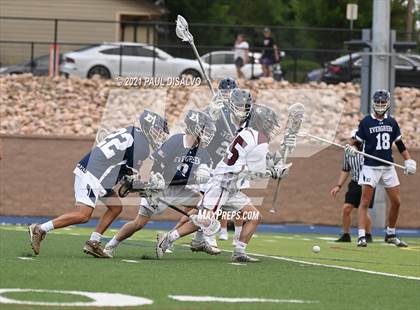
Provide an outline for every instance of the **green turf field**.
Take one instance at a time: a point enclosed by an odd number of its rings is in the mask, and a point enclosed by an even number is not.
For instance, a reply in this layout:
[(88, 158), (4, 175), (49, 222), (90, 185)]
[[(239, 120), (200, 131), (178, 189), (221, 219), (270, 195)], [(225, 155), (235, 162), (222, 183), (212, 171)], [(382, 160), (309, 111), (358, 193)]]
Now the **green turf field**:
[[(156, 231), (146, 230), (139, 233), (120, 247), (114, 259), (95, 259), (84, 254), (81, 249), (91, 230), (78, 228), (51, 232), (42, 244), (42, 251), (39, 257), (32, 257), (26, 227), (0, 226), (0, 289), (15, 288), (117, 293), (143, 297), (152, 300), (154, 304), (138, 307), (128, 307), (123, 309), (324, 309), (414, 309), (420, 309), (420, 239), (404, 239), (411, 245), (406, 250), (383, 244), (380, 240), (364, 249), (359, 249), (353, 244), (335, 244), (326, 239), (333, 236), (257, 234), (249, 246), (249, 252), (262, 254), (260, 263), (234, 265), (230, 264), (230, 252), (225, 252), (215, 258), (202, 253), (193, 253), (183, 245), (189, 242), (189, 238), (178, 243), (173, 254), (168, 254), (161, 261), (140, 259), (144, 255), (154, 255), (154, 243)], [(58, 294), (46, 292), (5, 292), (0, 296), (21, 301), (44, 302), (88, 302), (91, 298), (70, 293)], [(258, 301), (234, 303), (230, 302), (198, 302), (173, 300), (169, 295), (270, 299), (265, 302)], [(0, 304), (0, 309), (53, 309), (58, 307)], [(225, 250), (231, 250), (230, 241), (218, 242)], [(311, 251), (313, 245), (320, 245), (321, 251), (318, 255)], [(65, 309), (84, 309), (70, 306)]]

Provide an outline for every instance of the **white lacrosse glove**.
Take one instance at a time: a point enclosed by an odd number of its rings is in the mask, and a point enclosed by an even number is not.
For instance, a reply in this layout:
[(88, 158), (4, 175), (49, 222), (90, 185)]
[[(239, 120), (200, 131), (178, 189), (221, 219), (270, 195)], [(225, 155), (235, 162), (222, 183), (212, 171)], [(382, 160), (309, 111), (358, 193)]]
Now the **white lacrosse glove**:
[(283, 144), (288, 148), (289, 152), (293, 152), (293, 151), (296, 147), (297, 142), (297, 138), (295, 134), (288, 134), (290, 135), (286, 135), (284, 139)]
[(209, 105), (208, 113), (211, 119), (214, 121), (218, 120), (220, 116), (221, 110), (223, 109), (224, 105), (224, 100), (222, 94), (219, 92), (217, 92), (213, 97)]
[(206, 184), (210, 178), (211, 176), (211, 169), (208, 165), (204, 164), (200, 164), (197, 168), (195, 172), (195, 179), (198, 184)]
[(408, 175), (412, 175), (416, 173), (416, 161), (412, 159), (408, 159), (404, 161), (405, 170), (404, 168), (404, 174)]
[(356, 154), (357, 149), (353, 146), (349, 144), (346, 144), (344, 147), (344, 151), (346, 155), (353, 157), (357, 155)]
[(151, 189), (155, 191), (157, 191), (165, 189), (165, 181), (161, 173), (156, 172), (156, 173), (152, 171), (151, 173), (149, 182), (150, 188)]
[(269, 175), (274, 179), (283, 179), (287, 177), (289, 173), (290, 168), (292, 165), (292, 163), (286, 164), (284, 164), (280, 163), (272, 167), (269, 167), (268, 170)]

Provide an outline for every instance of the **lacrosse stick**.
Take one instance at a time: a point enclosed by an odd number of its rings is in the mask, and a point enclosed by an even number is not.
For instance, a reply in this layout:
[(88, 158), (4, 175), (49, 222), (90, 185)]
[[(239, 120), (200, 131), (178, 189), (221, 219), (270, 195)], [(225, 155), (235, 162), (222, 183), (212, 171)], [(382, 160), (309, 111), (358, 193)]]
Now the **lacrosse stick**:
[[(300, 103), (295, 103), (288, 108), (288, 118), (287, 122), (286, 129), (283, 141), (289, 136), (297, 135), (300, 129), (305, 109), (304, 105)], [(277, 208), (277, 200), (280, 184), (281, 179), (278, 179), (276, 188), (271, 209), (268, 211), (271, 213), (275, 213)], [(286, 164), (287, 157), (292, 150), (288, 149), (290, 148), (286, 146), (281, 149), (280, 154), (280, 161), (284, 164)]]
[(169, 203), (163, 199), (159, 197), (156, 200), (165, 204), (170, 208), (188, 217), (194, 225), (199, 226), (205, 236), (212, 236), (216, 234), (220, 229), (221, 225), (219, 221), (215, 218), (212, 216), (198, 215), (196, 214), (190, 215), (181, 209)]
[[(198, 52), (196, 47), (194, 41), (193, 35), (189, 32), (188, 27), (188, 23), (185, 18), (178, 14), (176, 22), (176, 34), (183, 42), (187, 42), (192, 46), (193, 50), (201, 69), (208, 86), (212, 93), (213, 97), (217, 94), (216, 93), (205, 70)], [(233, 133), (225, 116), (223, 112), (222, 114), (221, 112), (223, 120), (228, 131), (232, 139), (234, 137)]]
[[(361, 151), (355, 150), (355, 153), (362, 155), (380, 162), (388, 165), (392, 165), (394, 166), (405, 170), (405, 167), (401, 165), (382, 159), (365, 153)], [(298, 134), (298, 136), (303, 137), (307, 137), (326, 143), (333, 145), (340, 148), (345, 149), (345, 146), (342, 145), (326, 139), (322, 138), (306, 133), (301, 133), (303, 134)]]

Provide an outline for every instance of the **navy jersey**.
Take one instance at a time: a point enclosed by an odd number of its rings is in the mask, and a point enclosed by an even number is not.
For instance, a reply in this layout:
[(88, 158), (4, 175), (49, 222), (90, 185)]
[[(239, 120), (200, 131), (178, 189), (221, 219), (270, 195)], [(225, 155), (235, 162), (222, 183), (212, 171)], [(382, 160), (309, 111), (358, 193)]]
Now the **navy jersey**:
[(153, 170), (162, 174), (167, 184), (178, 185), (194, 184), (193, 180), (188, 182), (190, 175), (194, 173), (196, 168), (201, 164), (206, 164), (211, 166), (211, 159), (206, 149), (197, 146), (197, 147), (188, 148), (184, 147), (184, 138), (185, 134), (175, 134), (166, 141), (161, 147), (150, 156), (155, 160)]
[[(206, 149), (211, 157), (214, 167), (222, 160), (227, 153), (228, 148), (232, 141), (233, 141), (234, 137), (230, 137), (230, 134), (226, 126), (222, 116), (220, 115), (219, 119), (215, 123), (217, 129), (214, 136), (212, 140)], [(243, 127), (247, 125), (246, 121), (242, 127), (238, 129), (231, 119), (231, 111), (226, 107), (222, 108), (222, 113), (224, 114), (232, 132), (234, 135)]]
[[(364, 151), (368, 154), (388, 161), (393, 162), (392, 147), (393, 142), (401, 139), (401, 135), (399, 126), (397, 122), (394, 118), (387, 116), (382, 120), (377, 119), (372, 115), (368, 115), (360, 122), (358, 130), (356, 134), (356, 139), (364, 143)], [(375, 160), (366, 157), (364, 161), (364, 165), (369, 166), (384, 166), (385, 164)]]
[(106, 189), (110, 189), (118, 183), (122, 176), (126, 174), (128, 168), (132, 168), (136, 170), (139, 168), (139, 163), (143, 161), (149, 156), (150, 150), (149, 143), (143, 132), (137, 127), (130, 126), (118, 130), (108, 135), (81, 160), (76, 166), (82, 170), (89, 172), (98, 179), (102, 186)]

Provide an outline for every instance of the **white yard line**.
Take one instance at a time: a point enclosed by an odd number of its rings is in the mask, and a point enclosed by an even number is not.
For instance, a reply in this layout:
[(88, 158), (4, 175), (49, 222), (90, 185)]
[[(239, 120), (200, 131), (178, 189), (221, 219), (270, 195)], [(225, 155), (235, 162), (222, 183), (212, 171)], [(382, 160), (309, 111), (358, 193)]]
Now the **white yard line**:
[(235, 303), (288, 303), (299, 304), (314, 303), (318, 303), (319, 301), (300, 300), (296, 299), (279, 299), (257, 298), (251, 298), (229, 297), (205, 296), (200, 296), (178, 295), (168, 295), (169, 298), (179, 301), (188, 302), (212, 302)]

